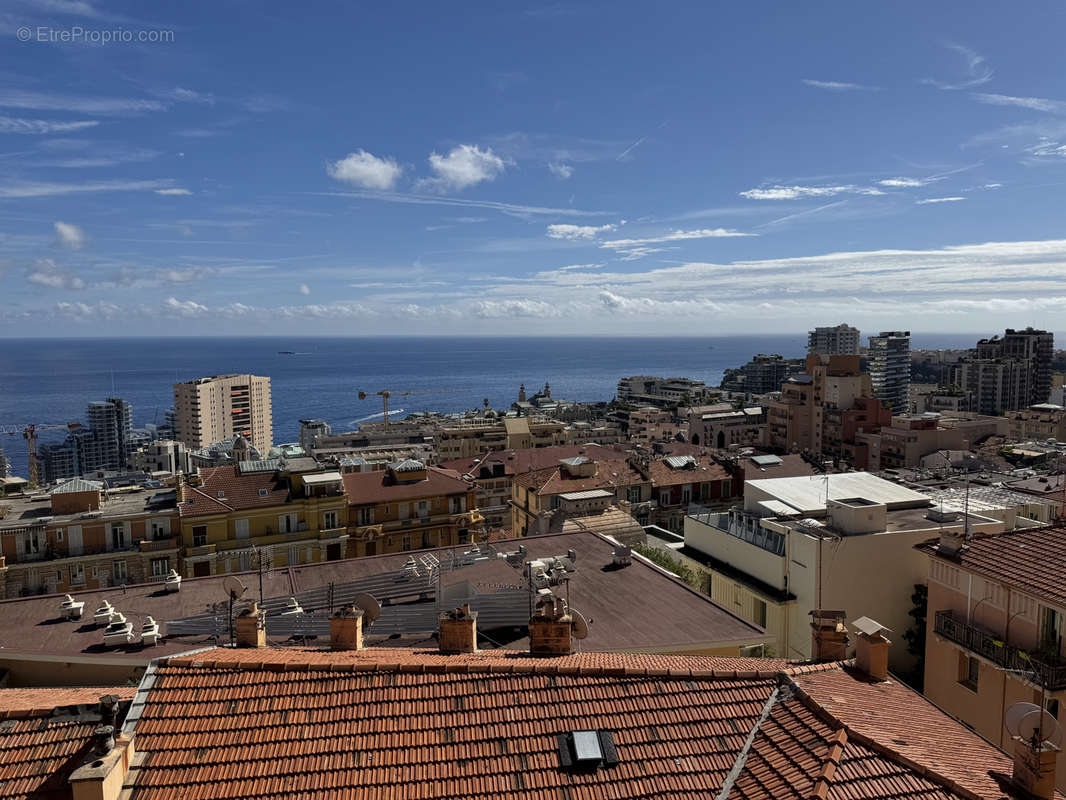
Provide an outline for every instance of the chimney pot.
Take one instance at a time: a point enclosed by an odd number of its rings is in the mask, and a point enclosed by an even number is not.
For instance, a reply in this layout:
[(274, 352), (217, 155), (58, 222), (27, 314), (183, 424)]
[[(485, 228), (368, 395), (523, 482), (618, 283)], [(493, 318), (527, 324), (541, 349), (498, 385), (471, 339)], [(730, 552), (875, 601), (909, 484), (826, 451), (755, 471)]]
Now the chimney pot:
[(888, 652), (891, 642), (884, 634), (888, 629), (868, 617), (862, 617), (852, 623), (859, 632), (856, 641), (856, 667), (872, 679), (878, 681), (888, 680)]
[(1059, 749), (1049, 741), (1040, 742), (1036, 747), (1030, 740), (1015, 736), (1013, 756), (1013, 782), (1031, 795), (1042, 800), (1052, 800), (1055, 794), (1056, 780), (1056, 771)]
[(238, 647), (253, 648), (264, 648), (266, 645), (265, 614), (259, 610), (257, 605), (254, 601), (249, 607), (242, 611), (234, 621), (235, 638)]
[(529, 622), (530, 654), (536, 656), (569, 655), (572, 651), (572, 619), (561, 598), (548, 594), (537, 601), (535, 611)]
[(114, 726), (116, 721), (119, 698), (114, 695), (105, 695), (100, 697), (99, 706), (99, 710), (101, 717), (101, 726)]
[(107, 755), (114, 748), (114, 728), (112, 724), (107, 724), (96, 727), (93, 732), (93, 752), (99, 756)]
[(471, 610), (468, 603), (452, 611), (441, 614), (438, 624), (438, 638), (440, 652), (445, 654), (470, 653), (477, 651), (477, 633), (476, 624), (477, 612)]
[(843, 611), (817, 609), (809, 612), (811, 617), (812, 645), (812, 661), (827, 662), (844, 660), (847, 655), (848, 636), (844, 621), (847, 614)]
[(331, 649), (338, 651), (345, 650), (363, 650), (363, 637), (362, 622), (364, 611), (351, 604), (337, 611), (330, 619), (330, 639)]

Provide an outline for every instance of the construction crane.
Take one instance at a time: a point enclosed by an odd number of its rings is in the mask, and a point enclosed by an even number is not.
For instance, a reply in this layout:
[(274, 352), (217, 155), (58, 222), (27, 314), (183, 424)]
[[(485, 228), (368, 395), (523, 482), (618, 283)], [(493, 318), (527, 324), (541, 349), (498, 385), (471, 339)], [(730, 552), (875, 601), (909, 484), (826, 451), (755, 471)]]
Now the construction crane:
[(12, 436), (20, 432), (27, 443), (29, 479), (30, 485), (36, 486), (39, 482), (39, 472), (37, 454), (37, 441), (39, 433), (52, 430), (64, 430), (72, 431), (82, 428), (81, 423), (74, 422), (63, 424), (28, 424), (20, 426), (0, 426), (0, 431)]
[[(382, 397), (383, 401), (384, 431), (388, 432), (389, 419), (388, 400), (392, 396), (392, 392), (387, 389), (372, 393)], [(370, 395), (363, 391), (359, 391), (358, 396), (361, 401), (365, 399)], [(410, 392), (398, 393), (397, 396), (404, 397), (408, 396)]]

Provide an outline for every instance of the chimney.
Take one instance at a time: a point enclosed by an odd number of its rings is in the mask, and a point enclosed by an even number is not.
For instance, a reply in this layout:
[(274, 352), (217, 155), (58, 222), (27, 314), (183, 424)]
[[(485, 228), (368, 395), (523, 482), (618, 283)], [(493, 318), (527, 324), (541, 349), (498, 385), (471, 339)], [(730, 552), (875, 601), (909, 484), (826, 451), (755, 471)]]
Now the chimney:
[(848, 639), (847, 630), (844, 624), (846, 613), (842, 611), (817, 609), (809, 612), (811, 617), (812, 647), (812, 660), (818, 662), (842, 661), (846, 658)]
[(266, 647), (265, 613), (259, 611), (257, 605), (254, 601), (250, 606), (242, 611), (235, 620), (235, 639), (238, 647), (253, 648), (262, 648)]
[(550, 590), (543, 589), (544, 594), (538, 599), (534, 613), (529, 622), (530, 654), (536, 656), (570, 655), (571, 651), (571, 627), (572, 619), (562, 599), (551, 595)]
[(964, 547), (966, 540), (964, 532), (958, 529), (944, 529), (940, 532), (937, 550), (939, 555), (950, 557), (954, 557), (958, 555)]
[(852, 624), (859, 632), (856, 643), (856, 667), (872, 679), (878, 681), (888, 680), (888, 652), (891, 642), (884, 634), (888, 629), (870, 618), (864, 616), (856, 620)]
[(71, 773), (69, 780), (71, 787), (73, 800), (117, 800), (122, 793), (126, 777), (135, 752), (132, 738), (124, 735), (115, 736), (115, 728), (111, 725), (101, 725), (94, 730), (93, 739), (93, 746), (88, 756), (88, 761)]
[(477, 651), (476, 611), (471, 611), (469, 604), (463, 606), (452, 611), (441, 614), (439, 621), (438, 639), (440, 652), (445, 654), (472, 653)]
[(1045, 800), (1052, 800), (1055, 794), (1057, 757), (1060, 749), (1049, 741), (1044, 741), (1034, 745), (1034, 741), (1018, 736), (1014, 736), (1013, 771), (1012, 776), (1014, 783), (1033, 796)]
[(363, 650), (363, 636), (362, 623), (364, 612), (362, 608), (357, 608), (353, 603), (337, 611), (330, 619), (330, 639), (331, 649), (336, 651), (345, 650)]

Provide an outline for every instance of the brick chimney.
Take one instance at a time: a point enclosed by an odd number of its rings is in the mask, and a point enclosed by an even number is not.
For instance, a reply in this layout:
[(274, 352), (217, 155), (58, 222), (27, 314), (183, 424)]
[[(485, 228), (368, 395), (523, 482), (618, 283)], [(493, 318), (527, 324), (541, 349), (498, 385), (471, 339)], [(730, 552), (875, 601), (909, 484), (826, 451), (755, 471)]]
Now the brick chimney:
[(440, 652), (447, 654), (468, 653), (477, 652), (476, 611), (471, 611), (469, 604), (464, 605), (451, 611), (442, 613), (439, 620), (438, 638)]
[(535, 656), (569, 655), (571, 651), (571, 628), (572, 620), (563, 600), (548, 593), (539, 599), (529, 623), (530, 653)]
[(1015, 735), (1013, 755), (1013, 782), (1031, 795), (1042, 800), (1052, 800), (1055, 794), (1057, 757), (1060, 749), (1049, 741), (1045, 741), (1035, 746), (1033, 742)]
[(811, 617), (812, 651), (812, 660), (818, 662), (842, 661), (847, 657), (848, 634), (843, 622), (847, 614), (843, 611), (815, 609), (808, 613)]
[(959, 555), (966, 543), (965, 533), (961, 530), (955, 529), (945, 529), (940, 532), (937, 548), (938, 555), (949, 557), (955, 557)]
[(125, 781), (135, 753), (132, 737), (120, 734), (116, 737), (119, 721), (119, 698), (113, 694), (100, 697), (99, 713), (101, 718), (99, 726), (94, 729), (92, 745), (85, 762), (71, 773), (69, 780), (73, 800), (118, 800), (123, 791)]
[(854, 621), (853, 626), (859, 631), (856, 643), (856, 667), (872, 679), (878, 681), (888, 680), (888, 652), (891, 642), (884, 634), (888, 629), (870, 618), (864, 616)]
[(242, 611), (235, 620), (235, 634), (237, 647), (254, 648), (262, 648), (266, 647), (265, 614), (259, 610), (254, 601), (250, 606)]
[(363, 636), (362, 623), (364, 611), (352, 604), (339, 609), (330, 619), (330, 642), (332, 650), (361, 650), (363, 646)]

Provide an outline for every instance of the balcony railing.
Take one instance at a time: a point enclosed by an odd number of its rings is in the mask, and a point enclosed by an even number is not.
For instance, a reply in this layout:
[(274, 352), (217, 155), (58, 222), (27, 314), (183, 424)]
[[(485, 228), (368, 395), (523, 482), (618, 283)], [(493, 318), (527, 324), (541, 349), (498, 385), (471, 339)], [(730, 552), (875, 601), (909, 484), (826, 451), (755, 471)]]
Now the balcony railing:
[(1066, 661), (1058, 656), (1032, 654), (1009, 645), (994, 634), (955, 618), (950, 610), (936, 611), (934, 627), (935, 633), (1007, 670), (1028, 673), (1049, 690), (1058, 690), (1066, 688)]

